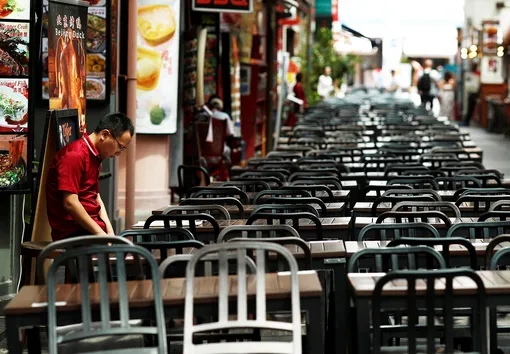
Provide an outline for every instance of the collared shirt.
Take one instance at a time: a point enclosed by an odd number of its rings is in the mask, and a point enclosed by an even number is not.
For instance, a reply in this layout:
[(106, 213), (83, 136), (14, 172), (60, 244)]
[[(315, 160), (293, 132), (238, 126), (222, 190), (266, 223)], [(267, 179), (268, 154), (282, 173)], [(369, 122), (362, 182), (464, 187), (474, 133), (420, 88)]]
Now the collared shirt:
[(334, 91), (333, 81), (331, 77), (332, 76), (320, 75), (318, 83), (317, 92), (320, 97), (326, 98), (331, 96), (333, 91)]
[(66, 146), (58, 151), (49, 169), (46, 184), (47, 214), (50, 225), (52, 229), (52, 237), (54, 241), (78, 234), (87, 234), (87, 232), (81, 228), (64, 208), (63, 201), (63, 192), (67, 192), (77, 194), (80, 202), (89, 215), (102, 229), (106, 231), (106, 226), (99, 216), (101, 207), (97, 199), (99, 188), (99, 175), (102, 161), (97, 150), (86, 132), (82, 138)]

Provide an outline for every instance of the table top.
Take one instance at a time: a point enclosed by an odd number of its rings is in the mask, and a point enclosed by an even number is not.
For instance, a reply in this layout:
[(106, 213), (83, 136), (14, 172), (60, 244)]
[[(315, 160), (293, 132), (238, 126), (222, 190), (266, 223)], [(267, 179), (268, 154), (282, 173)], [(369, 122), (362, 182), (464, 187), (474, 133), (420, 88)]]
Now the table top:
[[(497, 271), (476, 271), (485, 286), (486, 295), (510, 295), (510, 271), (505, 270), (503, 271), (499, 270)], [(363, 297), (372, 296), (377, 281), (385, 275), (385, 273), (349, 273), (348, 278), (356, 296)], [(475, 283), (469, 278), (463, 277), (457, 277), (453, 283), (453, 288), (456, 294), (461, 295), (471, 295), (475, 293), (476, 287)], [(398, 280), (389, 283), (383, 288), (383, 296), (407, 296), (407, 282)], [(423, 297), (426, 293), (426, 283), (421, 280), (416, 282), (416, 294)], [(445, 285), (444, 281), (437, 279), (435, 288), (436, 290), (435, 294), (440, 295), (444, 293)]]
[[(4, 315), (42, 314), (47, 312), (47, 286), (30, 286), (22, 286), (19, 293), (9, 303), (4, 310)], [(127, 290), (130, 307), (146, 307), (153, 306), (153, 299), (152, 282), (148, 280), (127, 282)], [(76, 284), (59, 284), (56, 289), (56, 300), (59, 311), (76, 311), (80, 309), (81, 303), (80, 286)], [(266, 274), (266, 299), (271, 300), (288, 298), (291, 292), (290, 277), (288, 272)], [(183, 306), (185, 299), (185, 278), (161, 279), (162, 300), (165, 306), (174, 305)], [(213, 276), (211, 277), (195, 277), (195, 303), (212, 303), (218, 300), (219, 277)], [(322, 288), (317, 273), (312, 271), (299, 272), (299, 283), (300, 297), (317, 297), (322, 295)], [(92, 308), (98, 308), (99, 302), (99, 288), (97, 283), (89, 285), (90, 304)], [(256, 275), (247, 275), (247, 296), (254, 298), (256, 291)], [(111, 305), (118, 304), (118, 283), (109, 283), (108, 288)], [(228, 276), (229, 297), (235, 297), (237, 293), (237, 276)]]

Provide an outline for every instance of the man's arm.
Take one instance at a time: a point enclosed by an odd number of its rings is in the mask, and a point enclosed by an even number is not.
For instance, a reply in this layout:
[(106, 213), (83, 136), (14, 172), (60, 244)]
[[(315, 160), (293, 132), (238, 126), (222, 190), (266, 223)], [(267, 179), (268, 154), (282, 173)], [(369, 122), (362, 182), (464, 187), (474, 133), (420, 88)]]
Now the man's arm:
[(110, 221), (103, 202), (101, 198), (99, 193), (98, 192), (97, 199), (98, 203), (99, 203), (101, 208), (100, 213), (100, 218), (105, 222), (106, 228), (106, 234), (114, 236), (115, 234), (113, 228)]
[(71, 216), (76, 223), (89, 232), (93, 235), (107, 235), (101, 228), (89, 215), (86, 211), (83, 206), (78, 199), (78, 195), (70, 192), (63, 191), (63, 204), (64, 208)]

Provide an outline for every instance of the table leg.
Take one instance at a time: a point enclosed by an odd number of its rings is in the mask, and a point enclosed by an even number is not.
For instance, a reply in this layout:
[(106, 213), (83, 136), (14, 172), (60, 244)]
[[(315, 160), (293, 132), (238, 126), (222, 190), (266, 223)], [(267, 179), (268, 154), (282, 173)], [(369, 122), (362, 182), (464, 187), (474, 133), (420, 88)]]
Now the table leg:
[(333, 259), (326, 259), (324, 262), (326, 269), (332, 269), (334, 273), (333, 277), (334, 281), (333, 287), (334, 291), (334, 298), (335, 300), (331, 311), (334, 318), (335, 327), (333, 331), (335, 340), (334, 344), (335, 346), (335, 353), (340, 354), (344, 354), (347, 352), (346, 348), (348, 339), (345, 335), (348, 323), (348, 309), (347, 294), (346, 271), (346, 262), (345, 258), (337, 258)]
[(31, 327), (26, 330), (27, 336), (27, 345), (28, 353), (31, 354), (39, 354), (41, 353), (40, 332), (39, 327)]
[(360, 299), (356, 298), (355, 301), (356, 321), (357, 331), (357, 353), (360, 354), (369, 353), (371, 344), (370, 338), (370, 323), (369, 318), (370, 308), (370, 304), (368, 299)]
[(6, 322), (6, 330), (8, 345), (8, 352), (11, 354), (22, 354), (22, 344), (20, 338), (20, 329), (18, 325), (18, 322), (15, 317), (11, 316), (6, 316), (5, 320)]
[(307, 298), (301, 298), (301, 309), (307, 312), (308, 319), (307, 328), (307, 334), (306, 338), (307, 348), (306, 353), (315, 354), (324, 353), (325, 327), (324, 304), (324, 299), (322, 295), (321, 297)]

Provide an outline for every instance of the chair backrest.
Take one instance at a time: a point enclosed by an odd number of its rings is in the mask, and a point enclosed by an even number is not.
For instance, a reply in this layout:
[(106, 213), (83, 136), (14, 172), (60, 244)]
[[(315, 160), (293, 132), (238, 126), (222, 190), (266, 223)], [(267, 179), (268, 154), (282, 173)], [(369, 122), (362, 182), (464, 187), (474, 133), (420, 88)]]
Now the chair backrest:
[(376, 223), (385, 223), (385, 220), (392, 219), (391, 223), (398, 223), (419, 222), (428, 223), (432, 222), (428, 219), (437, 219), (442, 221), (445, 225), (446, 229), (450, 228), (452, 224), (450, 218), (440, 211), (430, 210), (432, 211), (418, 211), (414, 212), (398, 211), (388, 211), (383, 213), (376, 219)]
[(303, 153), (296, 153), (289, 151), (270, 151), (266, 156), (267, 159), (277, 159), (288, 160), (292, 161), (293, 160), (297, 160), (302, 157), (303, 157)]
[(307, 204), (262, 204), (256, 206), (251, 213), (250, 216), (254, 215), (258, 213), (277, 213), (275, 214), (286, 213), (307, 212), (319, 217), (319, 214), (317, 210), (314, 206)]
[(236, 187), (213, 187), (215, 188), (207, 187), (194, 187), (187, 192), (186, 198), (197, 198), (201, 197), (205, 198), (216, 197), (238, 197), (242, 204), (245, 205), (249, 204), (249, 199), (246, 193)]
[(222, 230), (217, 240), (217, 243), (225, 242), (233, 238), (261, 238), (294, 237), (300, 237), (299, 231), (288, 225), (236, 225), (234, 226), (230, 226)]
[(503, 187), (502, 183), (501, 179), (502, 179), (500, 172), (496, 170), (478, 170), (474, 171), (470, 170), (462, 170), (458, 171), (456, 175), (464, 175), (473, 177), (481, 181), (483, 187), (494, 186), (499, 187)]
[[(300, 270), (312, 270), (312, 254), (310, 248), (306, 242), (302, 239), (298, 237), (280, 237), (276, 238), (233, 238), (228, 240), (227, 242), (237, 242), (251, 240), (249, 241), (262, 242), (273, 242), (279, 244), (283, 246), (288, 246), (293, 252), (294, 256), (299, 263), (297, 264), (302, 264), (304, 266), (299, 266)], [(288, 270), (283, 267), (279, 264), (277, 268), (270, 269), (270, 271), (281, 271)], [(298, 257), (304, 260), (304, 262), (299, 262)], [(290, 246), (295, 246), (291, 248)]]
[[(190, 354), (207, 353), (211, 354), (236, 353), (246, 352), (249, 342), (211, 343), (198, 345), (193, 342), (194, 334), (201, 331), (219, 331), (234, 328), (252, 328), (288, 331), (292, 333), (292, 342), (273, 342), (257, 341), (256, 345), (259, 351), (269, 353), (301, 354), (301, 317), (298, 268), (296, 261), (289, 250), (280, 245), (268, 242), (253, 242), (245, 241), (210, 245), (197, 251), (187, 265), (186, 274), (186, 290), (184, 328), (184, 354)], [(290, 299), (292, 319), (290, 323), (267, 320), (266, 301), (266, 277), (265, 261), (267, 252), (274, 252), (287, 261), (290, 272), (290, 278), (291, 290)], [(218, 309), (217, 322), (194, 325), (194, 316), (195, 273), (197, 264), (201, 258), (212, 253), (218, 253), (220, 258), (218, 288)], [(255, 250), (257, 267), (256, 276), (256, 289), (255, 298), (256, 310), (254, 321), (248, 318), (247, 289), (246, 265), (245, 258), (247, 252)], [(235, 320), (229, 318), (229, 304), (231, 300), (227, 262), (226, 254), (234, 250), (238, 256), (238, 263), (236, 287), (237, 291), (237, 316)]]
[(464, 203), (469, 203), (473, 205), (473, 212), (475, 213), (484, 212), (488, 212), (492, 203), (502, 200), (506, 199), (510, 199), (510, 195), (473, 195), (467, 194), (469, 195), (463, 195), (458, 198), (455, 203), (458, 207), (459, 206)]
[(384, 224), (370, 224), (365, 226), (358, 234), (358, 241), (373, 240), (387, 241), (389, 240), (398, 239), (402, 237), (429, 237), (436, 238), (440, 237), (438, 230), (428, 223), (411, 223), (401, 224), (393, 223), (395, 224), (386, 223)]
[(220, 197), (218, 198), (190, 198), (184, 199), (180, 202), (180, 206), (188, 206), (211, 205), (232, 206), (237, 208), (239, 214), (244, 214), (244, 207), (240, 200), (236, 198), (232, 197)]
[(396, 204), (392, 209), (392, 211), (410, 211), (414, 212), (419, 211), (432, 211), (432, 210), (444, 212), (447, 208), (451, 213), (445, 215), (454, 215), (457, 219), (461, 219), (461, 213), (459, 209), (453, 202), (437, 201), (430, 202), (426, 201), (404, 201)]
[[(157, 352), (166, 353), (167, 347), (165, 322), (159, 273), (157, 263), (149, 251), (141, 247), (130, 245), (116, 245), (107, 247), (101, 246), (83, 247), (77, 248), (64, 252), (57, 257), (49, 268), (47, 292), (48, 296), (48, 345), (49, 353), (57, 354), (57, 347), (59, 343), (75, 342), (80, 340), (102, 336), (149, 335), (157, 338)], [(80, 292), (81, 308), (81, 326), (74, 331), (59, 335), (57, 340), (57, 283), (56, 279), (59, 267), (70, 262), (78, 264)], [(127, 284), (126, 260), (128, 256), (144, 259), (151, 280), (154, 308), (154, 314), (153, 323), (157, 326), (131, 326), (129, 321), (138, 318), (131, 318), (129, 308), (130, 293)], [(98, 292), (89, 291), (91, 262), (95, 256), (97, 260), (96, 268)], [(112, 298), (117, 298), (120, 319), (113, 328), (111, 318)], [(112, 255), (115, 259), (116, 283), (110, 283), (107, 278), (107, 272), (111, 267), (110, 260)], [(99, 307), (100, 329), (93, 328), (92, 303)], [(111, 287), (118, 287), (116, 291)]]
[(337, 175), (338, 174), (321, 171), (305, 172), (299, 171), (301, 172), (296, 172), (291, 175), (288, 180), (288, 182), (293, 182), (297, 180), (312, 180), (331, 179), (340, 182), (340, 180)]
[(494, 203), (490, 206), (489, 211), (510, 211), (510, 200), (501, 200)]
[(438, 191), (439, 187), (433, 176), (428, 177), (424, 176), (418, 177), (418, 176), (413, 178), (404, 176), (395, 176), (390, 179), (387, 183), (387, 185), (393, 185), (404, 184), (413, 186), (413, 188), (419, 188), (424, 189), (428, 188)]
[(462, 188), (454, 192), (453, 199), (453, 200), (457, 200), (459, 197), (467, 195), (510, 195), (510, 189), (502, 188)]
[(425, 267), (428, 269), (442, 269), (446, 268), (445, 261), (439, 252), (430, 247), (418, 246), (413, 247), (391, 248), (367, 248), (357, 252), (350, 259), (348, 265), (348, 273), (358, 272), (362, 269), (371, 272), (387, 272), (401, 270), (405, 269), (410, 270), (416, 270)]
[(189, 205), (171, 206), (164, 210), (162, 214), (185, 214), (202, 213), (209, 214), (213, 216), (218, 219), (229, 220), (231, 219), (230, 213), (228, 211), (224, 206), (212, 204), (206, 205)]
[[(323, 200), (333, 200), (334, 196), (332, 191), (328, 186), (324, 185), (311, 185), (307, 184), (309, 185), (291, 185), (283, 187), (282, 188), (282, 189), (289, 190), (300, 190), (298, 191), (304, 190), (310, 192), (311, 196), (313, 197), (317, 197)], [(318, 192), (322, 192), (324, 194), (319, 195)]]
[(341, 181), (340, 183), (338, 179), (332, 179), (327, 178), (323, 179), (301, 179), (295, 180), (290, 184), (293, 186), (305, 186), (324, 185), (331, 189), (332, 190), (342, 190), (342, 186)]
[(288, 221), (292, 221), (292, 226), (296, 231), (300, 232), (301, 229), (300, 224), (300, 220), (308, 220), (315, 225), (315, 229), (313, 233), (316, 237), (313, 239), (322, 240), (323, 238), (323, 232), (322, 225), (320, 219), (316, 215), (306, 212), (298, 212), (294, 213), (280, 213), (276, 214), (272, 213), (257, 213), (250, 216), (247, 220), (246, 225), (250, 225), (254, 224), (258, 220), (265, 220), (267, 223), (267, 225), (274, 225), (275, 221), (279, 221), (279, 225), (285, 225)]
[(380, 197), (372, 204), (371, 210), (371, 214), (373, 217), (378, 216), (378, 209), (382, 203), (383, 204), (390, 203), (392, 208), (397, 204), (403, 201), (414, 202), (422, 201), (423, 202), (431, 202), (435, 201), (433, 197), (429, 195), (414, 195), (392, 196), (385, 196), (384, 194)]
[(188, 165), (180, 165), (177, 172), (178, 176), (179, 194), (181, 198), (185, 195), (187, 191), (193, 187), (200, 186), (202, 183), (207, 186), (211, 182), (209, 173), (206, 169), (200, 166)]
[[(459, 313), (453, 309), (458, 308), (456, 300), (461, 296), (463, 300), (467, 297), (455, 292), (453, 284), (458, 278), (467, 277), (475, 283), (474, 294), (467, 299), (468, 305), (464, 305), (470, 309), (470, 331), (467, 335), (471, 337), (473, 351), (483, 354), (488, 354), (485, 288), (481, 278), (471, 269), (441, 269), (432, 271), (397, 271), (388, 273), (377, 281), (372, 296), (373, 345), (371, 353), (380, 354), (382, 343), (382, 316), (387, 314), (388, 309), (394, 310), (394, 306), (389, 308), (384, 300), (388, 291), (388, 284), (399, 284), (399, 290), (406, 296), (397, 298), (402, 299), (400, 309), (404, 310), (408, 318), (406, 325), (402, 330), (407, 333), (407, 353), (418, 353), (417, 343), (423, 344), (416, 339), (423, 336), (417, 326), (423, 327), (418, 320), (422, 309), (427, 314), (426, 318), (427, 348), (426, 353), (435, 353), (438, 337), (445, 341), (445, 353), (454, 353), (454, 339), (458, 337), (459, 328), (454, 328), (454, 317)], [(437, 329), (436, 314), (440, 310), (444, 325)], [(435, 287), (438, 280), (444, 284), (444, 289), (438, 297)], [(424, 288), (416, 286), (418, 282), (424, 284)], [(459, 278), (458, 283), (463, 282)]]
[(250, 182), (251, 181), (256, 180), (260, 182), (264, 182), (268, 184), (270, 188), (268, 189), (273, 189), (281, 187), (284, 185), (284, 181), (274, 176), (257, 176), (252, 178), (248, 177), (236, 177), (238, 176), (231, 178), (231, 181), (246, 181)]
[(265, 204), (305, 204), (310, 205), (317, 206), (320, 208), (315, 210), (319, 211), (319, 216), (327, 216), (327, 207), (325, 203), (321, 199), (314, 197), (306, 197), (284, 198), (277, 198), (272, 198), (264, 199), (263, 202)]
[(193, 249), (198, 249), (203, 247), (205, 245), (201, 242), (196, 240), (189, 240), (185, 241), (145, 241), (136, 243), (136, 245), (140, 246), (145, 248), (154, 254), (154, 251), (159, 251), (159, 261), (165, 260), (166, 258), (175, 254), (184, 254), (187, 248), (190, 252)]
[(510, 221), (486, 221), (484, 222), (468, 222), (455, 224), (449, 229), (447, 233), (447, 237), (452, 237), (457, 236), (462, 237), (473, 240), (480, 239), (487, 240), (502, 234), (510, 233)]
[(489, 211), (484, 213), (479, 217), (477, 221), (481, 222), (489, 219), (493, 219), (501, 221), (509, 220), (510, 216), (510, 211)]
[(242, 180), (234, 180), (227, 182), (222, 183), (221, 186), (226, 187), (235, 187), (245, 192), (259, 192), (263, 190), (270, 190), (271, 188), (270, 184), (264, 181), (257, 179), (244, 179)]
[(403, 171), (401, 175), (403, 176), (407, 176), (412, 177), (412, 176), (419, 177), (428, 177), (432, 176), (434, 179), (440, 177), (447, 177), (447, 176), (446, 172), (439, 170), (419, 171), (421, 170), (408, 169), (410, 170), (404, 171)]
[[(36, 279), (37, 285), (45, 284), (44, 268), (44, 262), (51, 258), (55, 258), (55, 255), (65, 251), (80, 247), (102, 245), (106, 246), (111, 245), (123, 244), (128, 245), (133, 245), (133, 242), (125, 238), (112, 236), (100, 236), (92, 235), (90, 236), (81, 236), (52, 242), (42, 250), (38, 256), (36, 270), (37, 270)], [(110, 276), (110, 272), (106, 275)]]
[(247, 171), (241, 174), (240, 178), (250, 178), (252, 179), (260, 177), (274, 177), (278, 178), (281, 182), (286, 182), (288, 178), (290, 175), (289, 171), (283, 169), (280, 169), (276, 170), (261, 170)]
[(131, 229), (125, 230), (119, 233), (118, 236), (127, 239), (131, 242), (135, 243), (142, 242), (170, 242), (175, 241), (194, 240), (195, 238), (193, 234), (188, 229), (177, 227), (170, 228), (160, 228), (138, 229)]
[(393, 164), (391, 165), (387, 165), (384, 172), (384, 176), (388, 176), (392, 174), (392, 173), (396, 173), (396, 175), (401, 175), (403, 172), (411, 170), (415, 171), (419, 171), (423, 172), (423, 174), (427, 175), (427, 172), (430, 172), (430, 169), (424, 166), (415, 165), (403, 164)]
[[(442, 199), (438, 192), (434, 190), (430, 189), (412, 189), (410, 190), (400, 189), (400, 185), (399, 188), (393, 188), (388, 190), (383, 193), (383, 196), (411, 196), (424, 195), (431, 196), (434, 200), (439, 201), (443, 200)], [(395, 187), (397, 186), (393, 186), (391, 187)]]
[[(162, 263), (161, 261), (159, 268), (160, 276), (163, 278), (185, 278), (186, 274), (186, 266), (192, 258), (194, 254), (176, 254), (166, 258)], [(200, 260), (199, 265), (203, 268), (198, 271), (200, 276), (212, 276), (217, 275), (218, 272), (219, 254), (209, 254)], [(252, 259), (246, 255), (245, 260), (248, 274), (256, 274), (256, 266)], [(237, 259), (237, 255), (235, 253), (227, 254), (227, 258), (230, 263), (234, 263)]]
[(199, 213), (201, 214), (162, 215), (153, 215), (149, 217), (146, 221), (144, 225), (144, 229), (149, 229), (152, 223), (158, 221), (163, 221), (164, 228), (168, 228), (175, 227), (182, 228), (187, 226), (187, 227), (196, 239), (197, 233), (197, 222), (202, 223), (206, 221), (212, 225), (213, 229), (214, 239), (216, 239), (219, 234), (220, 229), (218, 224), (214, 217), (208, 214)]
[[(491, 262), (493, 258), (496, 248), (498, 248), (497, 252), (503, 249), (510, 249), (510, 234), (504, 234), (495, 237), (491, 239), (485, 250), (485, 263), (486, 269), (495, 270), (501, 265), (502, 254), (499, 258), (495, 263), (493, 268), (491, 265)], [(510, 262), (504, 264), (506, 265), (510, 265)]]
[(457, 190), (461, 188), (481, 188), (482, 186), (481, 182), (477, 179), (473, 177), (469, 176), (454, 176), (452, 177), (436, 177), (435, 180), (438, 185), (440, 190)]
[(474, 270), (478, 270), (478, 265), (476, 249), (470, 241), (464, 238), (458, 237), (423, 238), (410, 238), (404, 237), (399, 239), (393, 240), (386, 247), (411, 246), (428, 246), (436, 249), (441, 253), (445, 262), (447, 269), (452, 267), (451, 261), (450, 248), (452, 246), (460, 246), (466, 249), (469, 254), (470, 268)]
[(371, 191), (375, 191), (376, 192), (376, 196), (377, 198), (381, 197), (384, 192), (390, 190), (395, 190), (399, 189), (404, 190), (410, 190), (414, 188), (412, 186), (404, 185), (389, 186), (385, 185), (373, 185), (369, 184), (364, 187), (364, 189), (363, 193), (365, 200)]
[(297, 198), (302, 197), (311, 197), (311, 193), (307, 191), (298, 189), (288, 189), (285, 188), (277, 190), (267, 190), (261, 191), (254, 196), (253, 200), (253, 204), (257, 205), (258, 204), (265, 204), (267, 199), (275, 197)]

